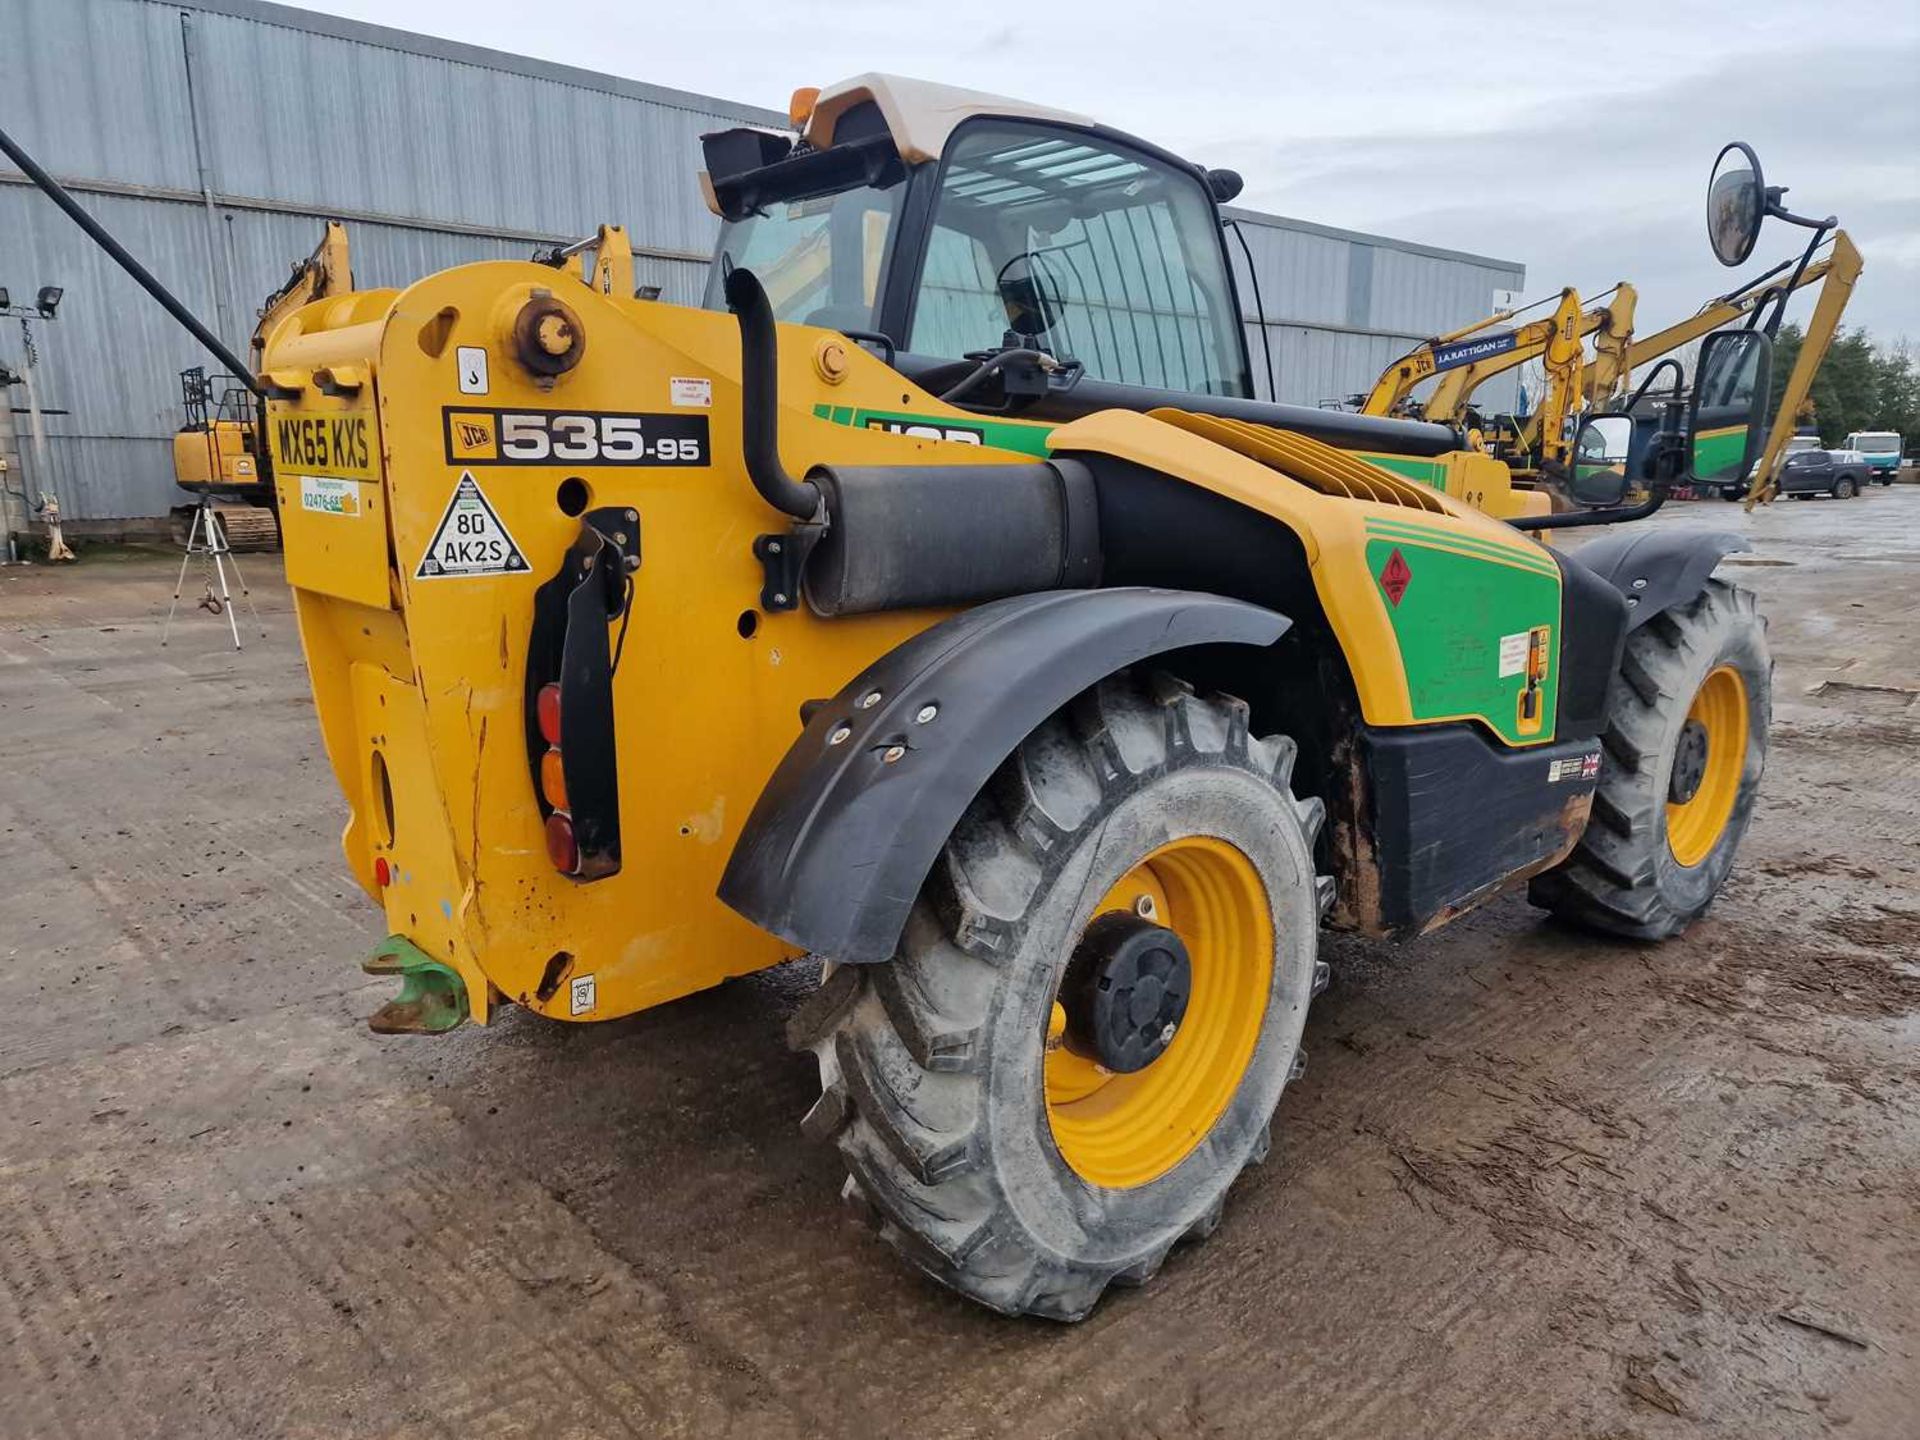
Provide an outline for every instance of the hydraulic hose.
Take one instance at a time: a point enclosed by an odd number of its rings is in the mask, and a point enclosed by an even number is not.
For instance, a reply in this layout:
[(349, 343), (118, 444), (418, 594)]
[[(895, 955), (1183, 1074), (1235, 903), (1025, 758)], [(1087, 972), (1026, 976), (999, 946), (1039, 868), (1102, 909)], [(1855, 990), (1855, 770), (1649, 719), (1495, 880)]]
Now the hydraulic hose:
[(810, 522), (822, 512), (822, 497), (817, 485), (795, 480), (785, 471), (778, 453), (778, 421), (777, 340), (775, 322), (764, 288), (750, 270), (737, 266), (724, 277), (724, 293), (730, 310), (737, 316), (741, 337), (742, 379), (742, 447), (748, 474), (757, 492), (773, 507), (797, 519)]

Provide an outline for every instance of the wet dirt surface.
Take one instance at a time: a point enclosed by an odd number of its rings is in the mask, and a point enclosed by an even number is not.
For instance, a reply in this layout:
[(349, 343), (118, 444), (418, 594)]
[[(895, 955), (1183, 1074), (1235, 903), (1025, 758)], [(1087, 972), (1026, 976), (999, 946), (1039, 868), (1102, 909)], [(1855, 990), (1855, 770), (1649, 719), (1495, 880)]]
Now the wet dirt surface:
[(175, 561), (97, 557), (73, 572), (0, 571), (0, 965), (12, 1011), (0, 1041), (0, 1432), (10, 1437), (660, 1435), (1910, 1436), (1920, 1432), (1920, 509), (1920, 486), (1845, 502), (1672, 506), (1652, 523), (1745, 529), (1758, 545), (1722, 572), (1760, 591), (1777, 661), (1773, 753), (1754, 829), (1722, 902), (1683, 940), (1654, 948), (1603, 942), (1552, 925), (1515, 896), (1400, 950), (1328, 938), (1335, 979), (1307, 1026), (1312, 1065), (1281, 1102), (1273, 1159), (1238, 1185), (1219, 1234), (1075, 1327), (994, 1319), (908, 1273), (839, 1206), (840, 1171), (795, 1128), (815, 1092), (810, 1060), (783, 1051), (781, 1023), (813, 979), (803, 962), (625, 1021), (576, 1030), (520, 1014), (438, 1040), (378, 1039), (361, 1022), (391, 991), (356, 968), (382, 929), (338, 858), (341, 806), (322, 754), (273, 557), (244, 557), (269, 634), (234, 656), (222, 623), (196, 611), (158, 648)]

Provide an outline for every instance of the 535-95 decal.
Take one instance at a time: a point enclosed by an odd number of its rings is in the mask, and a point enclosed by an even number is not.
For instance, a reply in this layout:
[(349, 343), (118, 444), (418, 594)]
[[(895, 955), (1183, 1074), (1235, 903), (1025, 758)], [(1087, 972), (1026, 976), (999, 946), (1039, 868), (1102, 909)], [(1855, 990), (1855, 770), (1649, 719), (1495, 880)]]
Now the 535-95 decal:
[(447, 462), (462, 465), (564, 465), (703, 466), (709, 463), (708, 420), (704, 415), (619, 412), (529, 411), (448, 407), (443, 410)]

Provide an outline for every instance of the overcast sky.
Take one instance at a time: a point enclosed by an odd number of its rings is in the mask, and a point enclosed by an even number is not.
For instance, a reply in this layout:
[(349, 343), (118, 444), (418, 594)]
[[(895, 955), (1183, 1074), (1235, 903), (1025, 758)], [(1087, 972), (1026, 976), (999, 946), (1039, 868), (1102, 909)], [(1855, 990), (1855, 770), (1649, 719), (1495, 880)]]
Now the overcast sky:
[[(1790, 186), (1787, 204), (1807, 214), (1838, 214), (1867, 259), (1846, 322), (1920, 343), (1920, 4), (1913, 0), (1629, 0), (1573, 6), (1462, 0), (1277, 0), (1233, 6), (1138, 0), (1058, 0), (1043, 6), (927, 6), (871, 0), (788, 0), (778, 7), (731, 0), (573, 0), (548, 8), (514, 0), (306, 0), (312, 8), (781, 110), (796, 85), (821, 84), (874, 68), (1077, 109), (1204, 163), (1242, 171), (1245, 206), (1524, 262), (1530, 297), (1570, 283), (1590, 295), (1625, 277), (1639, 285), (1642, 333), (1691, 312), (1737, 279), (1709, 256), (1703, 214), (1705, 178), (1720, 144), (1738, 137), (1756, 146), (1769, 184)], [(1770, 221), (1746, 274), (1795, 251), (1807, 233)]]

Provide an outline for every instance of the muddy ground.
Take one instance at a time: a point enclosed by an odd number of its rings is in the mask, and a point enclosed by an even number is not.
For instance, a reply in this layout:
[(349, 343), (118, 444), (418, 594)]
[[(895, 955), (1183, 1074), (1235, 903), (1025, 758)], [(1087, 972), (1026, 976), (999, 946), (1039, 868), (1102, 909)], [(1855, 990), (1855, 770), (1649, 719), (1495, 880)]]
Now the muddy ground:
[(7, 1437), (807, 1435), (1668, 1437), (1920, 1434), (1920, 534), (1920, 486), (1744, 516), (1732, 505), (1673, 506), (1653, 523), (1749, 527), (1759, 547), (1727, 570), (1762, 593), (1778, 662), (1773, 760), (1743, 860), (1717, 910), (1682, 941), (1652, 948), (1598, 941), (1555, 927), (1514, 897), (1403, 950), (1329, 939), (1335, 979), (1307, 1028), (1312, 1065), (1283, 1101), (1273, 1159), (1239, 1185), (1220, 1234), (1076, 1328), (994, 1319), (910, 1274), (839, 1207), (840, 1171), (795, 1130), (815, 1091), (810, 1061), (783, 1052), (781, 1022), (812, 979), (802, 963), (622, 1022), (576, 1030), (518, 1014), (438, 1040), (378, 1039), (361, 1022), (390, 991), (356, 969), (382, 927), (338, 859), (341, 806), (321, 755), (286, 601), (270, 556), (245, 559), (268, 634), (234, 656), (222, 623), (195, 611), (159, 649), (172, 562), (97, 556), (73, 571), (0, 571), (0, 975), (12, 1014), (0, 1034), (0, 1426)]

